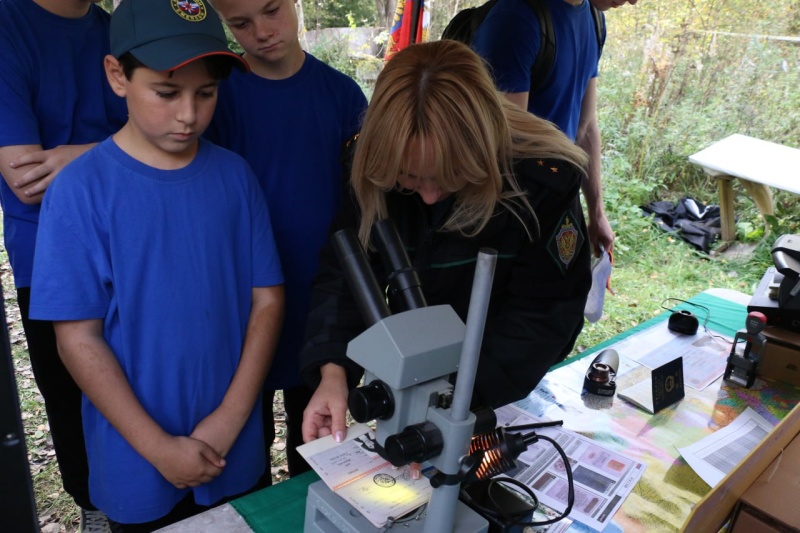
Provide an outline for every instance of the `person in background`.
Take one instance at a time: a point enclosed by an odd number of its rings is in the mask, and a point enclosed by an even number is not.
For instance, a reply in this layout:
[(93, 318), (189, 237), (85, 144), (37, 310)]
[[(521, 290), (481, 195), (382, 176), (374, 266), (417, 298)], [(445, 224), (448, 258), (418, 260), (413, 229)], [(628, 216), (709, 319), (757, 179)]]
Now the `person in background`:
[(590, 0), (591, 4), (600, 11), (607, 11), (610, 9), (615, 9), (623, 6), (626, 4), (635, 5), (639, 0)]
[[(531, 70), (539, 53), (542, 32), (538, 18), (526, 0), (502, 0), (495, 5), (475, 32), (472, 47), (489, 63), (498, 88), (505, 93), (509, 100), (530, 112), (553, 122), (589, 154), (588, 177), (581, 186), (587, 206), (589, 238), (595, 256), (602, 256), (602, 249), (610, 251), (613, 246), (614, 234), (606, 215), (602, 195), (600, 132), (596, 112), (596, 94), (598, 67), (601, 51), (593, 14), (590, 8), (590, 0), (545, 0), (551, 17), (555, 44), (555, 57), (548, 80), (531, 93)], [(625, 4), (625, 0), (591, 0), (600, 11)]]
[(0, 5), (0, 165), (0, 202), (2, 206), (5, 247), (12, 267), (20, 311), (33, 373), (44, 402), (53, 443), (64, 489), (80, 508), (80, 532), (108, 531), (107, 519), (90, 501), (88, 485), (88, 470), (81, 417), (81, 392), (59, 358), (53, 327), (49, 321), (33, 320), (29, 315), (32, 267), (41, 202), (53, 179), (67, 163), (122, 127), (126, 116), (125, 101), (113, 93), (105, 78), (103, 59), (109, 49), (109, 14), (89, 0), (1, 0)]
[(115, 94), (126, 99), (129, 119), (119, 131), (66, 166), (44, 197), (34, 262), (30, 317), (53, 321), (61, 357), (83, 392), (83, 424), (89, 463), (89, 487), (92, 502), (107, 515), (113, 532), (153, 531), (255, 488), (266, 466), (259, 398), (279, 332), (283, 308), (282, 274), (271, 231), (267, 202), (249, 166), (241, 157), (199, 138), (213, 117), (219, 83), (235, 66), (245, 71), (248, 65), (228, 48), (221, 20), (202, 0), (180, 4), (161, 0), (123, 0), (114, 13), (110, 26), (111, 52), (104, 61), (108, 81)]
[(302, 443), (302, 414), (312, 393), (300, 380), (298, 361), (308, 312), (311, 284), (317, 269), (319, 252), (327, 239), (329, 227), (338, 208), (343, 187), (341, 156), (344, 143), (357, 132), (366, 101), (364, 94), (353, 80), (303, 51), (298, 38), (298, 18), (293, 0), (213, 0), (213, 4), (244, 51), (244, 57), (252, 68), (250, 73), (235, 72), (221, 84), (218, 105), (207, 138), (243, 156), (252, 167), (267, 197), (275, 240), (284, 269), (286, 297), (286, 313), (278, 347), (265, 386), (263, 401), (264, 424), (267, 452), (275, 437), (273, 403), (275, 391), (282, 389), (287, 428), (286, 449), (289, 474), (294, 477), (310, 468), (295, 448)]
[[(380, 74), (353, 153), (350, 191), (333, 229), (355, 228), (379, 283), (385, 287), (387, 275), (369, 242), (373, 225), (384, 218), (392, 220), (418, 274), (428, 305), (449, 304), (465, 321), (478, 251), (485, 246), (498, 252), (472, 405), (497, 407), (527, 396), (551, 366), (567, 357), (582, 326), (584, 305), (591, 284), (590, 253), (577, 190), (585, 176), (586, 154), (552, 124), (512, 105), (496, 90), (482, 59), (464, 44), (446, 40), (409, 46), (395, 55)], [(366, 328), (330, 246), (325, 249), (313, 289), (306, 344), (300, 358), (303, 375), (317, 389), (304, 413), (303, 435), (306, 442), (329, 434), (339, 441), (345, 437), (348, 390), (358, 383), (364, 371), (345, 356), (347, 343)]]

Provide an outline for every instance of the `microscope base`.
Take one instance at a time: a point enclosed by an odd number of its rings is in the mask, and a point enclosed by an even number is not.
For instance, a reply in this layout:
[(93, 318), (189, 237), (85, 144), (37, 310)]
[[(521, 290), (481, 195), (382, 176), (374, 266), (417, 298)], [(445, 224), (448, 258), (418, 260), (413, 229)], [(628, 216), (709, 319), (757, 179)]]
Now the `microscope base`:
[[(331, 491), (322, 480), (309, 485), (307, 498), (304, 533), (378, 533), (386, 530), (383, 528), (377, 528), (343, 499)], [(459, 500), (457, 507), (453, 531), (459, 533), (485, 533), (489, 530), (487, 521)], [(394, 525), (399, 529), (401, 525), (403, 533), (423, 532), (424, 528), (426, 513), (422, 513), (419, 519)]]

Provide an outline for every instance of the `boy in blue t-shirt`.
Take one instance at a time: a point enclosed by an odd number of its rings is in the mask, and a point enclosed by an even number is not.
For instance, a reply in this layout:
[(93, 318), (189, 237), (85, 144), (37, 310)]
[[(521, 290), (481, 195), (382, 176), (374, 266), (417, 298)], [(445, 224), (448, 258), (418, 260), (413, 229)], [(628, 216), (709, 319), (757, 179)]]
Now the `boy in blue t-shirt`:
[[(526, 0), (500, 0), (491, 10), (476, 31), (471, 47), (489, 63), (498, 89), (504, 92), (509, 100), (532, 113), (553, 122), (569, 137), (589, 154), (588, 174), (581, 187), (586, 203), (588, 234), (594, 255), (600, 258), (603, 249), (611, 251), (615, 237), (605, 211), (602, 194), (601, 157), (601, 142), (596, 110), (596, 89), (600, 51), (595, 23), (589, 0), (543, 0), (550, 14), (555, 51), (551, 72), (540, 87), (531, 94), (531, 70), (539, 54), (542, 31), (537, 15)], [(595, 0), (602, 11), (622, 2)]]
[(361, 115), (367, 106), (365, 95), (354, 80), (302, 50), (298, 37), (298, 18), (294, 0), (211, 0), (244, 51), (244, 57), (251, 69), (251, 73), (235, 72), (221, 84), (218, 105), (207, 135), (209, 139), (243, 156), (252, 167), (267, 197), (276, 242), (284, 269), (287, 304), (284, 323), (273, 363), (266, 381), (263, 402), (265, 432), (268, 447), (275, 437), (272, 403), (275, 390), (282, 390), (287, 429), (286, 450), (289, 475), (294, 476), (310, 468), (295, 449), (302, 441), (303, 412), (313, 392), (300, 381), (298, 357), (303, 342), (312, 281), (317, 271), (319, 250), (327, 243), (329, 227), (338, 209), (343, 182), (342, 147), (359, 129)]
[(84, 393), (83, 410), (92, 503), (106, 513), (116, 531), (148, 531), (172, 523), (253, 488), (266, 468), (259, 396), (277, 338), (283, 311), (283, 277), (272, 235), (267, 204), (252, 171), (241, 157), (199, 139), (213, 116), (219, 80), (227, 76), (234, 65), (246, 71), (246, 62), (228, 50), (220, 19), (204, 1), (123, 0), (111, 20), (111, 55), (105, 57), (105, 69), (113, 91), (127, 100), (129, 120), (121, 130), (68, 165), (49, 189), (43, 203), (33, 273), (31, 317), (54, 321), (61, 357)]

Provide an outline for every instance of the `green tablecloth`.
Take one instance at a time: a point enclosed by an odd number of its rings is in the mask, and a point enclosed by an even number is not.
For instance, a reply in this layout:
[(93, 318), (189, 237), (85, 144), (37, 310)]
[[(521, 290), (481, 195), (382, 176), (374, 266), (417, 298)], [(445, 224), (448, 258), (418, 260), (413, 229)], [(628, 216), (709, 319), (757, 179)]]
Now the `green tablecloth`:
[(313, 471), (301, 475), (241, 498), (235, 500), (230, 503), (256, 533), (270, 533), (299, 532), (303, 531), (306, 497), (308, 486), (320, 479)]

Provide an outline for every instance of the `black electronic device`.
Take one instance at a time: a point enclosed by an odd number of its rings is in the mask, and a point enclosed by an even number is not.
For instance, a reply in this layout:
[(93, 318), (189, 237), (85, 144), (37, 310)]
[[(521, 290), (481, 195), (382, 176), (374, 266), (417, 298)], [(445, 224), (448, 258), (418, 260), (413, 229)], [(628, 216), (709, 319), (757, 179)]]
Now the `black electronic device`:
[(748, 312), (757, 311), (763, 313), (769, 321), (770, 326), (795, 331), (800, 331), (800, 235), (785, 234), (780, 236), (775, 242), (771, 250), (774, 267), (768, 268), (748, 305)]
[(678, 310), (680, 311), (673, 312), (668, 321), (668, 329), (674, 332), (687, 335), (692, 335), (696, 334), (699, 326), (699, 322), (696, 316), (688, 310)]
[(800, 292), (800, 235), (791, 235), (787, 234), (778, 238), (772, 248), (772, 258), (776, 268), (784, 277), (780, 284), (778, 299), (780, 308), (800, 308), (800, 298), (796, 298)]
[(699, 327), (699, 321), (696, 315), (687, 309), (673, 310), (665, 306), (666, 302), (675, 301), (704, 310), (705, 316), (702, 327), (706, 328), (710, 315), (710, 310), (705, 306), (677, 298), (670, 297), (665, 299), (661, 304), (662, 309), (670, 311), (671, 315), (668, 321), (668, 329), (673, 332), (686, 335), (695, 335)]
[(778, 271), (787, 276), (797, 279), (800, 275), (800, 235), (790, 235), (786, 234), (778, 238), (774, 244), (771, 252), (774, 263)]
[[(521, 533), (525, 528), (514, 523), (509, 524), (503, 515), (514, 516), (516, 520), (525, 522), (533, 519), (536, 506), (529, 501), (525, 500), (521, 493), (501, 483), (492, 482), (492, 480), (481, 480), (462, 488), (460, 495), (461, 500), (486, 518), (489, 523), (489, 533)], [(487, 513), (487, 509), (494, 511)]]
[[(25, 533), (39, 531), (38, 521), (29, 466), (19, 403), (6, 321), (4, 312), (0, 324), (0, 514), (2, 518), (2, 530)], [(0, 309), (4, 309), (2, 296), (0, 292)]]
[(613, 349), (605, 349), (591, 362), (586, 374), (583, 388), (586, 392), (602, 396), (614, 396), (616, 389), (616, 374), (619, 367), (619, 357), (617, 352)]
[(783, 283), (785, 276), (774, 267), (769, 267), (762, 278), (747, 307), (748, 312), (757, 311), (763, 313), (768, 319), (770, 326), (793, 331), (800, 332), (800, 299), (794, 299), (781, 306), (778, 300), (778, 293)]

